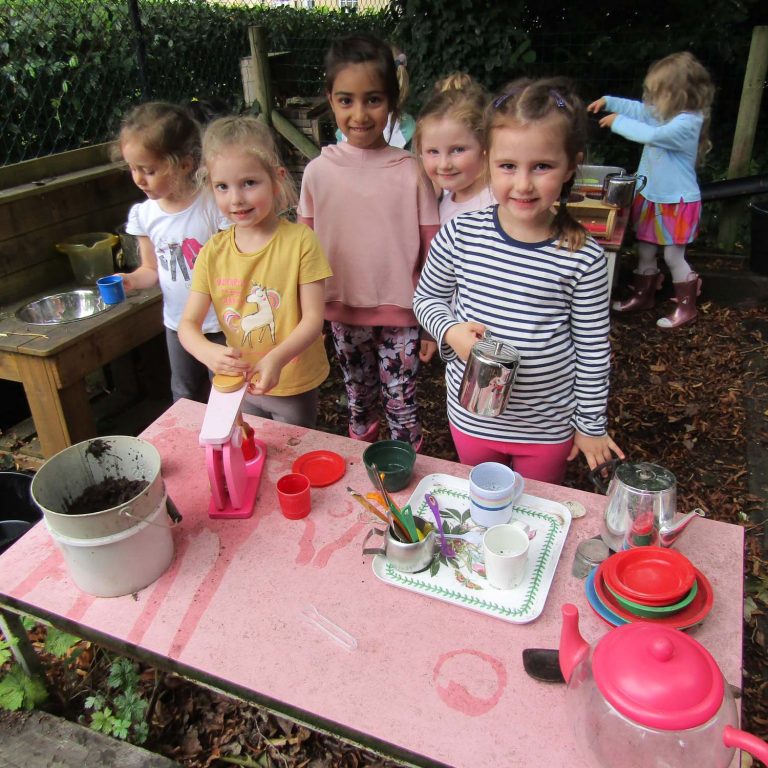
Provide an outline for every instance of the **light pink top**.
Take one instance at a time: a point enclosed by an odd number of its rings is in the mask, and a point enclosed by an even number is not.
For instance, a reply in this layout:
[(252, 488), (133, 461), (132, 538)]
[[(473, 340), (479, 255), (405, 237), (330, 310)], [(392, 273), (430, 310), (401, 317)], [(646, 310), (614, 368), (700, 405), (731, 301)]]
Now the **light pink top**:
[(485, 185), (478, 193), (466, 201), (460, 202), (455, 202), (452, 193), (444, 191), (439, 203), (439, 213), (441, 225), (461, 214), (476, 211), (497, 203), (489, 187)]
[(412, 299), (423, 261), (421, 236), (425, 227), (435, 230), (439, 224), (437, 207), (431, 185), (412, 154), (390, 146), (374, 150), (359, 149), (345, 143), (324, 147), (320, 156), (311, 161), (304, 172), (298, 215), (311, 220), (332, 268), (334, 276), (326, 281), (326, 319), (358, 325), (416, 326), (417, 322), (412, 310)]

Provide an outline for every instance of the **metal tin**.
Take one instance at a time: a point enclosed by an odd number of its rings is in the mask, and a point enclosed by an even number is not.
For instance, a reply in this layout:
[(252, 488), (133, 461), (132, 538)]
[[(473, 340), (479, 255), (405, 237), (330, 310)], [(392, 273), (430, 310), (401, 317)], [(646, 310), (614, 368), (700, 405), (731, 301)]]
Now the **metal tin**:
[(516, 376), (521, 354), (510, 344), (495, 340), (487, 330), (482, 340), (474, 343), (465, 367), (459, 393), (459, 404), (468, 411), (477, 415), (494, 417), (500, 415), (506, 407)]
[(610, 551), (607, 545), (599, 538), (592, 538), (581, 542), (578, 546), (574, 558), (572, 569), (572, 575), (578, 578), (582, 579), (586, 578), (592, 569), (608, 558)]

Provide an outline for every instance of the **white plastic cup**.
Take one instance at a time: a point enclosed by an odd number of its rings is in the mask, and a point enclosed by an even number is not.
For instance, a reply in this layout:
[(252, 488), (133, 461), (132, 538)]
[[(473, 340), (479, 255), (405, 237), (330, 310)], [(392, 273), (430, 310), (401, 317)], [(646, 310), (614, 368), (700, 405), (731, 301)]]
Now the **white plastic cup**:
[(517, 519), (511, 523), (498, 525), (488, 529), (484, 535), (483, 539), (486, 579), (492, 587), (505, 590), (514, 588), (520, 585), (524, 578), (527, 565), (530, 542), (528, 534), (528, 527)]
[(470, 515), (473, 521), (480, 526), (488, 528), (510, 522), (513, 512), (513, 505), (522, 491), (524, 481), (522, 477), (508, 466), (497, 462), (486, 462), (477, 465), (471, 471), (469, 477)]

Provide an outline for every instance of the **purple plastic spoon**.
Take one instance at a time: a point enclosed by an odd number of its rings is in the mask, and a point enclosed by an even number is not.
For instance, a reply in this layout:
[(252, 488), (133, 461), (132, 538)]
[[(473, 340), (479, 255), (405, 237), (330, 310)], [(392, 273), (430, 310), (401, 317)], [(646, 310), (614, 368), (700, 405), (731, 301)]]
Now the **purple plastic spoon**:
[(438, 503), (435, 497), (428, 492), (425, 496), (426, 502), (433, 514), (437, 523), (437, 527), (440, 538), (442, 554), (447, 558), (456, 558), (456, 553), (448, 543), (444, 535), (440, 511)]

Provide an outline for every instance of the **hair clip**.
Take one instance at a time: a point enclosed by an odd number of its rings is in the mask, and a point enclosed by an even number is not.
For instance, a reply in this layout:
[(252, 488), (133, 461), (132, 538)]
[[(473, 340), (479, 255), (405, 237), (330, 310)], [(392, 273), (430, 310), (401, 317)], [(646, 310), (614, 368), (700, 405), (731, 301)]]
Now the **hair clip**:
[(567, 105), (565, 100), (561, 94), (557, 91), (551, 88), (550, 94), (553, 98), (557, 107), (561, 109), (565, 109)]
[(496, 98), (492, 103), (493, 109), (498, 109), (502, 107), (511, 97), (516, 96), (522, 93), (523, 89), (519, 87), (515, 87), (506, 93)]
[(396, 67), (401, 67), (399, 66), (407, 67), (407, 58), (404, 53), (400, 53), (394, 59)]

